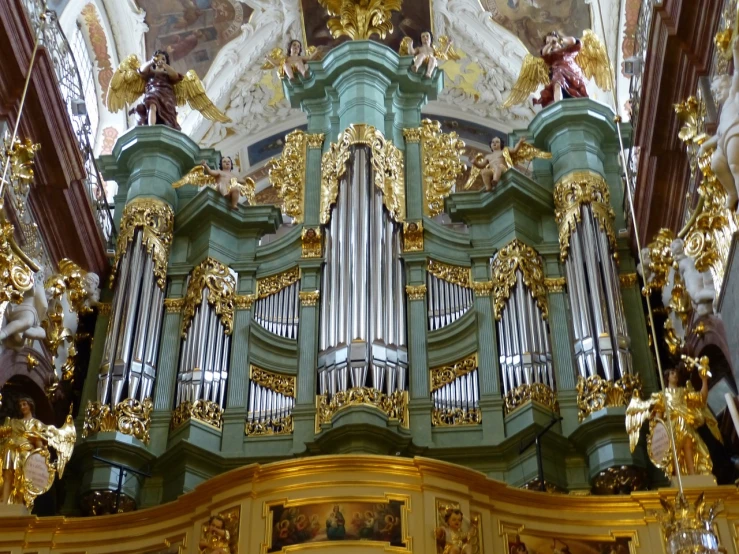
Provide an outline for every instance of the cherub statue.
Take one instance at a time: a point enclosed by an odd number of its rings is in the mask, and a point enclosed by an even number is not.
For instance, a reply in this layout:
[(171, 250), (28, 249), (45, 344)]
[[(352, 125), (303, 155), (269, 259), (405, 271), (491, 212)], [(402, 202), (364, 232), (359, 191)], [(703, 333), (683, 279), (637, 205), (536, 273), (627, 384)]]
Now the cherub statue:
[(222, 157), (219, 170), (211, 169), (205, 161), (191, 169), (184, 177), (173, 184), (174, 189), (185, 185), (208, 186), (216, 190), (225, 197), (230, 198), (231, 209), (237, 209), (240, 197), (245, 197), (250, 205), (255, 205), (255, 182), (250, 178), (239, 178), (233, 171), (233, 160), (229, 157)]
[[(76, 438), (76, 431), (70, 414), (61, 428), (44, 424), (35, 417), (35, 402), (29, 397), (20, 397), (16, 403), (21, 418), (6, 418), (4, 424), (0, 426), (0, 457), (2, 489), (0, 503), (23, 504), (30, 510), (37, 495), (47, 491), (54, 480), (51, 475), (47, 483), (34, 483), (31, 489), (24, 473), (26, 463), (29, 457), (38, 451), (45, 459), (49, 470), (56, 470), (60, 479), (63, 475), (64, 469), (71, 456)], [(48, 461), (48, 446), (54, 448), (57, 454), (56, 461), (51, 465)]]
[(210, 517), (207, 526), (204, 526), (201, 538), (199, 542), (199, 554), (230, 554), (230, 545), (229, 547), (230, 536), (229, 532), (226, 528), (226, 523), (224, 518), (220, 515), (215, 515)]
[(701, 144), (699, 150), (699, 155), (705, 155), (715, 146), (711, 159), (711, 168), (727, 194), (726, 207), (732, 209), (737, 205), (737, 191), (739, 184), (739, 69), (739, 38), (733, 41), (734, 74), (731, 78), (727, 75), (723, 75), (715, 79), (712, 84), (712, 88), (717, 101), (722, 105), (719, 122), (716, 134)]
[(545, 87), (538, 98), (534, 100), (534, 104), (540, 104), (545, 107), (564, 98), (577, 98), (588, 97), (585, 80), (593, 78), (600, 89), (607, 91), (612, 87), (610, 68), (605, 47), (595, 33), (586, 29), (582, 38), (562, 37), (555, 31), (548, 33), (544, 39), (544, 44), (540, 52), (541, 57), (535, 57), (529, 54), (524, 58), (519, 76), (508, 98), (503, 105), (508, 107), (525, 102), (531, 94), (541, 85)]
[(143, 103), (137, 105), (132, 111), (138, 115), (138, 125), (144, 124), (144, 114), (147, 125), (161, 124), (180, 130), (177, 120), (176, 107), (187, 103), (209, 120), (225, 123), (232, 121), (215, 106), (207, 96), (203, 85), (194, 70), (190, 70), (184, 77), (170, 66), (169, 55), (165, 50), (156, 50), (150, 61), (142, 65), (136, 55), (129, 55), (116, 70), (110, 82), (106, 98), (106, 104), (109, 110), (114, 113), (135, 102), (140, 96), (144, 95)]
[(714, 304), (716, 297), (716, 293), (712, 275), (709, 270), (701, 272), (697, 270), (694, 260), (684, 253), (684, 241), (680, 238), (676, 238), (671, 244), (671, 249), (675, 263), (677, 264), (677, 269), (685, 285), (685, 288), (690, 298), (693, 308), (698, 316), (705, 316), (714, 313)]
[(0, 330), (0, 342), (7, 347), (19, 350), (24, 346), (26, 340), (42, 340), (46, 338), (46, 333), (41, 324), (46, 315), (48, 307), (46, 293), (43, 286), (43, 267), (34, 276), (33, 286), (25, 292), (21, 304), (8, 304), (5, 314), (5, 321)]
[(514, 148), (503, 147), (503, 141), (498, 137), (493, 137), (490, 143), (491, 153), (483, 157), (480, 153), (473, 159), (469, 177), (463, 188), (467, 189), (471, 187), (478, 175), (482, 176), (485, 189), (489, 191), (496, 185), (502, 176), (507, 170), (529, 162), (535, 158), (551, 159), (552, 155), (537, 148), (526, 142), (524, 138), (519, 139)]
[(307, 62), (318, 58), (320, 53), (316, 47), (312, 46), (307, 49), (306, 55), (303, 55), (303, 49), (302, 44), (298, 39), (294, 39), (289, 42), (286, 56), (281, 48), (274, 48), (267, 57), (261, 68), (267, 70), (276, 69), (280, 79), (286, 77), (290, 80), (295, 80), (295, 70), (304, 78), (308, 76), (309, 69), (306, 64)]
[[(721, 436), (717, 422), (707, 405), (709, 372), (708, 367), (708, 359), (704, 357), (700, 361), (686, 358), (688, 366), (698, 367), (703, 386), (699, 392), (695, 392), (686, 375), (675, 369), (665, 371), (666, 388), (662, 392), (653, 393), (649, 400), (641, 400), (636, 392), (626, 409), (626, 430), (629, 435), (631, 452), (633, 452), (639, 440), (641, 425), (649, 418), (652, 422), (650, 426), (650, 444), (653, 429), (658, 419), (664, 421), (667, 416), (666, 407), (670, 409), (670, 421), (674, 435), (675, 444), (681, 473), (690, 475), (699, 474), (711, 475), (712, 463), (707, 446), (696, 430), (705, 424), (720, 442)], [(671, 449), (664, 460), (651, 460), (670, 476), (674, 471), (674, 460)]]
[(476, 527), (472, 526), (467, 531), (463, 530), (464, 524), (464, 519), (462, 511), (458, 508), (448, 507), (439, 515), (443, 520), (443, 524), (436, 528), (435, 533), (438, 554), (476, 554), (473, 549), (472, 539), (476, 531)]
[(407, 36), (402, 39), (399, 51), (400, 55), (413, 55), (414, 57), (412, 68), (413, 72), (419, 72), (422, 65), (426, 64), (426, 69), (425, 76), (431, 78), (435, 69), (438, 65), (438, 60), (460, 60), (459, 56), (454, 50), (452, 46), (453, 40), (445, 36), (439, 37), (439, 48), (433, 44), (433, 37), (430, 31), (425, 31), (421, 33), (421, 45), (417, 48), (413, 46), (413, 41), (411, 37)]

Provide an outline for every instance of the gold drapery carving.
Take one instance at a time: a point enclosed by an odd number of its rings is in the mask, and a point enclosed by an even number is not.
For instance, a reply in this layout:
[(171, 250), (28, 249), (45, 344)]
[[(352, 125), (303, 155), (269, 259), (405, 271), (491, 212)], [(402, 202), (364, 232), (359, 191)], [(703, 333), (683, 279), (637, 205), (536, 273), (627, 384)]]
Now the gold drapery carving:
[(466, 288), (471, 288), (471, 268), (464, 266), (458, 266), (444, 263), (430, 258), (427, 265), (427, 271), (431, 274), (440, 279)]
[(554, 188), (555, 220), (559, 228), (559, 240), (561, 257), (563, 261), (567, 258), (571, 234), (576, 228), (576, 224), (581, 221), (581, 206), (587, 204), (591, 206), (593, 215), (600, 227), (607, 235), (611, 248), (615, 253), (616, 247), (616, 236), (613, 228), (614, 212), (610, 204), (610, 194), (607, 183), (603, 177), (590, 171), (576, 171), (567, 175), (558, 181)]
[(517, 284), (516, 271), (521, 270), (523, 282), (541, 310), (543, 319), (548, 319), (548, 303), (544, 278), (544, 270), (541, 258), (536, 250), (517, 239), (516, 238), (499, 251), (492, 264), (494, 305), (496, 319), (500, 320), (507, 301), (513, 288)]
[(330, 423), (336, 413), (351, 406), (365, 405), (374, 407), (385, 413), (390, 420), (397, 421), (401, 427), (409, 429), (408, 402), (408, 391), (395, 391), (390, 396), (374, 388), (359, 387), (337, 392), (329, 401), (326, 395), (317, 395), (316, 400), (316, 433), (320, 432), (322, 425)]
[(216, 314), (220, 316), (220, 321), (224, 328), (225, 334), (230, 335), (233, 330), (234, 305), (236, 282), (228, 267), (213, 258), (208, 257), (195, 268), (191, 274), (186, 295), (184, 301), (182, 327), (182, 337), (185, 338), (189, 325), (195, 314), (195, 310), (202, 300), (202, 293), (204, 289), (208, 289), (207, 302), (214, 307)]
[(113, 409), (107, 404), (103, 405), (97, 401), (89, 401), (85, 413), (82, 435), (83, 439), (99, 432), (120, 432), (127, 435), (131, 435), (148, 445), (150, 439), (149, 431), (153, 406), (151, 399), (147, 398), (142, 402), (132, 398), (128, 398), (118, 403)]
[(299, 267), (295, 265), (295, 267), (277, 274), (261, 278), (257, 280), (257, 298), (264, 298), (276, 293), (286, 287), (291, 285), (297, 281), (300, 277)]
[(331, 34), (335, 39), (345, 35), (351, 40), (366, 40), (377, 34), (382, 41), (388, 33), (392, 33), (394, 28), (392, 21), (392, 11), (400, 11), (403, 0), (318, 0), (320, 5), (324, 7), (331, 16), (327, 22), (327, 26)]
[(412, 300), (424, 300), (427, 290), (425, 283), (420, 285), (406, 285), (405, 289), (409, 299)]
[(425, 201), (424, 208), (424, 214), (433, 217), (444, 211), (444, 199), (449, 196), (456, 184), (457, 177), (465, 171), (466, 167), (461, 158), (464, 153), (465, 144), (458, 136), (456, 132), (446, 133), (441, 132), (441, 122), (424, 119), (420, 128), (423, 188)]
[(589, 415), (606, 407), (612, 407), (627, 406), (635, 392), (641, 393), (642, 387), (641, 378), (637, 375), (627, 374), (622, 378), (615, 381), (608, 381), (598, 375), (592, 375), (586, 379), (579, 375), (576, 387), (579, 420), (581, 421)]
[(403, 224), (403, 252), (422, 251), (424, 248), (423, 223), (420, 219), (419, 221), (405, 222)]
[(447, 384), (451, 383), (456, 379), (469, 373), (478, 368), (478, 357), (476, 352), (460, 360), (430, 369), (430, 385), (431, 393)]
[(193, 403), (186, 401), (177, 406), (172, 413), (172, 417), (170, 425), (170, 429), (174, 430), (181, 426), (191, 419), (198, 420), (219, 430), (222, 430), (222, 420), (223, 410), (217, 403), (207, 400), (201, 399)]
[(251, 381), (263, 387), (288, 397), (295, 397), (296, 383), (296, 376), (282, 374), (263, 369), (250, 364), (250, 373), (249, 377)]
[(282, 211), (294, 219), (295, 223), (302, 223), (304, 219), (304, 203), (306, 159), (306, 150), (310, 136), (311, 145), (316, 140), (315, 135), (309, 135), (301, 130), (295, 130), (285, 136), (285, 145), (279, 158), (274, 159), (270, 162), (269, 175), (270, 184), (274, 187), (283, 203)]
[(556, 394), (550, 387), (543, 383), (525, 383), (508, 392), (505, 396), (505, 401), (504, 412), (506, 415), (527, 403), (531, 402), (535, 402), (555, 412), (559, 412), (559, 407)]
[(301, 242), (302, 258), (319, 258), (323, 255), (322, 250), (322, 235), (320, 227), (305, 227), (301, 233)]
[(120, 232), (117, 240), (116, 253), (112, 265), (110, 283), (114, 283), (119, 262), (133, 239), (137, 228), (142, 228), (142, 243), (154, 262), (154, 273), (158, 286), (163, 290), (165, 289), (168, 258), (172, 240), (174, 217), (173, 209), (162, 200), (148, 197), (144, 198), (136, 198), (127, 204), (124, 209), (120, 225)]

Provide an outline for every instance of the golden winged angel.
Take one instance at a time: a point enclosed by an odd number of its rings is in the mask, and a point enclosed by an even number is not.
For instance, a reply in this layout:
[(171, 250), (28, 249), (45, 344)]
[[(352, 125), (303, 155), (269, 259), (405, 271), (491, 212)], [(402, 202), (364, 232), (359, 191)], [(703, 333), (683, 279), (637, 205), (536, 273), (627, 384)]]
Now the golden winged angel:
[(267, 56), (261, 67), (264, 70), (276, 69), (279, 78), (281, 79), (286, 77), (290, 80), (294, 80), (296, 71), (305, 78), (308, 76), (309, 69), (306, 63), (320, 57), (320, 53), (316, 47), (312, 46), (307, 49), (306, 55), (304, 55), (302, 44), (298, 39), (292, 39), (288, 45), (288, 55), (279, 47), (274, 48)]
[(697, 432), (698, 427), (706, 425), (715, 437), (721, 442), (721, 436), (717, 422), (707, 405), (709, 372), (707, 366), (707, 357), (701, 360), (701, 372), (702, 386), (700, 391), (695, 391), (684, 375), (676, 369), (666, 370), (665, 375), (667, 386), (662, 392), (653, 393), (649, 400), (641, 400), (636, 393), (632, 398), (626, 410), (626, 429), (629, 435), (630, 447), (633, 452), (639, 440), (641, 426), (648, 418), (650, 422), (649, 451), (653, 463), (669, 475), (674, 473), (672, 450), (668, 449), (662, 459), (656, 459), (652, 441), (657, 424), (665, 421), (668, 406), (670, 413), (670, 420), (674, 434), (675, 445), (681, 473), (690, 475), (697, 474), (711, 475), (712, 463), (707, 446)]
[(106, 105), (111, 112), (115, 113), (133, 103), (143, 94), (143, 102), (131, 109), (128, 114), (137, 114), (138, 125), (150, 125), (161, 124), (180, 130), (177, 120), (176, 107), (187, 103), (209, 120), (225, 123), (232, 121), (215, 106), (207, 96), (203, 85), (195, 72), (191, 69), (184, 77), (170, 66), (169, 55), (166, 51), (157, 50), (150, 61), (142, 65), (136, 55), (129, 55), (116, 70), (111, 80), (106, 98)]
[(400, 44), (399, 53), (401, 56), (410, 55), (414, 56), (412, 68), (414, 72), (418, 72), (421, 66), (425, 63), (427, 67), (425, 75), (429, 78), (432, 76), (434, 70), (438, 65), (438, 60), (459, 60), (460, 56), (454, 50), (452, 46), (453, 40), (444, 35), (439, 37), (439, 46), (433, 44), (433, 37), (430, 31), (424, 31), (421, 35), (421, 45), (418, 47), (414, 47), (412, 39), (408, 36), (404, 37)]
[(545, 86), (538, 98), (534, 99), (534, 104), (540, 104), (545, 107), (564, 98), (577, 98), (588, 97), (586, 86), (586, 79), (594, 79), (597, 86), (604, 91), (611, 90), (611, 71), (605, 47), (595, 33), (586, 29), (582, 38), (562, 37), (555, 31), (549, 33), (545, 36), (540, 58), (528, 54), (524, 58), (520, 74), (504, 106), (508, 107), (525, 102), (531, 93), (535, 92), (539, 86)]
[[(70, 414), (61, 428), (45, 424), (35, 418), (35, 402), (29, 397), (22, 397), (17, 400), (17, 406), (21, 418), (6, 418), (4, 424), (0, 426), (0, 457), (2, 489), (1, 503), (24, 504), (31, 509), (36, 496), (47, 491), (53, 482), (53, 471), (62, 477), (66, 464), (71, 457), (76, 438), (76, 431)], [(49, 463), (49, 445), (56, 451), (56, 461)], [(39, 461), (42, 465), (39, 473)]]
[(520, 139), (514, 148), (504, 147), (501, 139), (497, 136), (492, 138), (490, 143), (491, 153), (483, 157), (480, 153), (472, 161), (472, 165), (469, 176), (464, 188), (469, 189), (480, 174), (486, 190), (492, 190), (506, 171), (516, 166), (525, 164), (536, 158), (548, 159), (552, 157), (550, 153), (541, 150), (526, 142), (524, 138)]
[(185, 185), (191, 185), (200, 187), (207, 186), (213, 188), (230, 200), (231, 208), (236, 210), (241, 196), (245, 197), (250, 205), (255, 205), (255, 182), (250, 178), (239, 179), (233, 171), (233, 160), (229, 157), (222, 157), (219, 169), (211, 169), (205, 161), (191, 169), (184, 177), (173, 184), (173, 188), (179, 188)]
[(352, 40), (367, 40), (373, 35), (377, 35), (383, 40), (388, 33), (393, 33), (394, 27), (391, 20), (392, 16), (391, 11), (401, 11), (402, 0), (318, 0), (319, 4), (325, 8), (331, 17), (327, 22), (327, 26), (331, 34), (335, 39), (345, 35)]

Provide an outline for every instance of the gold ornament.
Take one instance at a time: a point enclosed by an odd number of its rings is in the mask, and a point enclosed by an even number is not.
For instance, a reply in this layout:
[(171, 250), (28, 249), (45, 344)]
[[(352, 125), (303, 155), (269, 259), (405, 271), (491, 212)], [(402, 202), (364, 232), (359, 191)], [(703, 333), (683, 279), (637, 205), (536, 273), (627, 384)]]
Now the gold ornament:
[(17, 136), (11, 145), (10, 138), (6, 136), (4, 143), (4, 148), (0, 153), (0, 164), (4, 167), (9, 163), (7, 176), (12, 193), (13, 204), (21, 220), (24, 216), (31, 185), (34, 181), (34, 169), (35, 153), (41, 148), (40, 144), (33, 144), (29, 138), (23, 143)]
[(212, 258), (208, 257), (193, 270), (189, 280), (187, 291), (184, 301), (182, 327), (182, 337), (186, 338), (189, 325), (195, 314), (195, 310), (202, 300), (203, 289), (207, 289), (207, 302), (214, 307), (216, 314), (220, 316), (220, 322), (223, 326), (226, 335), (230, 335), (233, 330), (234, 303), (236, 284), (235, 278), (230, 272), (227, 266)]
[[(230, 171), (218, 170), (218, 173), (214, 174), (211, 169), (201, 164), (192, 168), (187, 174), (171, 185), (176, 189), (186, 185), (201, 187), (207, 186), (219, 192), (224, 196), (228, 196), (233, 189), (238, 189), (239, 195), (246, 198), (249, 205), (256, 205), (255, 192), (255, 181), (249, 177), (241, 178), (234, 176), (228, 177), (234, 173)], [(222, 189), (219, 186), (219, 180), (227, 180), (228, 184)]]
[(309, 135), (301, 130), (294, 130), (285, 137), (285, 145), (279, 158), (274, 159), (270, 162), (269, 181), (276, 190), (278, 195), (283, 202), (282, 211), (294, 219), (295, 223), (302, 223), (304, 219), (306, 152)]
[(261, 421), (255, 421), (247, 422), (245, 426), (245, 436), (251, 436), (289, 435), (293, 433), (294, 429), (294, 423), (292, 414), (278, 418), (272, 418)]
[(296, 389), (296, 377), (266, 370), (250, 364), (250, 373), (249, 377), (251, 381), (259, 385), (272, 391), (288, 397), (294, 398)]
[(706, 107), (704, 102), (694, 96), (691, 96), (683, 102), (674, 105), (675, 112), (678, 118), (683, 124), (677, 136), (687, 145), (691, 181), (695, 176), (696, 169), (698, 166), (699, 148), (700, 144), (708, 138), (705, 132), (705, 127)]
[(323, 145), (325, 138), (325, 133), (320, 133), (316, 134), (307, 134), (307, 147), (310, 149), (321, 149)]
[(477, 352), (462, 359), (452, 363), (430, 369), (430, 386), (431, 393), (478, 368), (478, 361)]
[(222, 430), (222, 420), (223, 410), (219, 405), (212, 401), (200, 399), (193, 403), (186, 401), (177, 406), (172, 413), (172, 417), (169, 429), (174, 430), (181, 426), (191, 419), (198, 420), (219, 430)]
[(543, 383), (525, 383), (508, 392), (505, 396), (505, 403), (504, 412), (506, 415), (527, 403), (531, 402), (535, 402), (554, 412), (559, 412), (559, 407), (556, 394), (550, 387)]
[(500, 320), (505, 306), (512, 290), (517, 283), (516, 272), (521, 270), (523, 281), (530, 293), (537, 303), (544, 319), (548, 319), (548, 303), (544, 279), (544, 272), (543, 263), (537, 251), (516, 238), (499, 251), (492, 264), (494, 305), (496, 319)]
[(365, 405), (374, 407), (386, 414), (389, 420), (398, 422), (401, 428), (409, 429), (408, 402), (408, 391), (395, 390), (390, 396), (374, 388), (360, 387), (337, 392), (329, 401), (325, 395), (318, 395), (316, 399), (316, 433), (320, 432), (322, 425), (330, 423), (337, 412), (352, 406)]
[(444, 409), (434, 408), (432, 411), (432, 426), (437, 427), (463, 426), (466, 425), (479, 425), (482, 421), (481, 409), (477, 408), (466, 410), (460, 408)]
[(257, 296), (253, 294), (247, 294), (243, 295), (235, 295), (234, 305), (236, 310), (251, 310), (252, 306), (254, 302), (257, 298)]
[(642, 387), (641, 381), (638, 375), (627, 374), (617, 381), (608, 381), (598, 375), (592, 375), (586, 379), (579, 375), (576, 387), (579, 420), (581, 421), (591, 414), (607, 407), (613, 407), (626, 406), (634, 394), (639, 395)]
[(638, 282), (638, 278), (636, 273), (630, 273), (626, 274), (620, 274), (619, 277), (620, 286), (623, 288), (631, 287), (635, 286)]
[(465, 150), (465, 144), (458, 136), (456, 132), (446, 133), (441, 132), (441, 122), (423, 119), (421, 129), (422, 165), (422, 175), (425, 201), (424, 210), (425, 215), (432, 217), (442, 212), (444, 208), (444, 199), (449, 196), (456, 184), (458, 176), (462, 174), (466, 167), (461, 158)]
[(555, 278), (544, 278), (544, 285), (548, 293), (563, 293), (566, 285), (566, 279), (563, 277), (557, 277)]
[(565, 260), (568, 254), (570, 237), (576, 228), (576, 224), (581, 221), (581, 205), (590, 205), (594, 217), (602, 230), (606, 232), (612, 250), (616, 251), (616, 237), (612, 223), (615, 217), (613, 210), (610, 205), (610, 193), (606, 181), (598, 174), (588, 171), (577, 171), (567, 175), (558, 181), (554, 188), (555, 219), (559, 229), (559, 239), (561, 259)]
[(98, 315), (104, 317), (109, 317), (112, 312), (112, 304), (109, 302), (102, 302), (97, 304)]
[(83, 425), (82, 438), (101, 432), (120, 432), (124, 434), (133, 436), (147, 445), (150, 439), (149, 431), (153, 406), (151, 399), (147, 398), (142, 402), (132, 398), (128, 398), (118, 403), (113, 410), (108, 404), (103, 405), (99, 402), (88, 401)]
[(39, 268), (32, 260), (25, 255), (16, 242), (14, 236), (14, 226), (6, 220), (2, 200), (0, 198), (0, 305), (4, 302), (21, 303), (26, 292), (33, 287), (33, 275)]
[(320, 295), (320, 291), (316, 290), (317, 291), (300, 291), (299, 294), (301, 305), (305, 307), (316, 306), (319, 300)]
[(320, 258), (322, 255), (322, 235), (320, 227), (308, 227), (303, 229), (301, 235), (301, 240), (302, 258)]
[(424, 300), (427, 290), (425, 283), (420, 285), (406, 285), (405, 289), (409, 299), (412, 300)]
[(648, 261), (646, 261), (645, 282), (643, 290), (643, 295), (651, 294), (652, 290), (661, 291), (667, 283), (670, 269), (674, 262), (671, 248), (671, 244), (676, 237), (670, 229), (662, 228), (658, 232), (652, 241), (646, 247), (648, 250)]
[(490, 296), (493, 290), (494, 286), (493, 281), (480, 281), (478, 282), (472, 282), (471, 285), (476, 297), (485, 297)]
[(421, 128), (407, 128), (403, 130), (403, 135), (406, 143), (420, 143), (421, 137)]
[(429, 259), (427, 266), (427, 271), (439, 279), (467, 288), (471, 288), (471, 267), (457, 266)]
[(136, 229), (141, 228), (141, 241), (154, 262), (154, 273), (159, 287), (164, 291), (166, 283), (166, 275), (169, 252), (171, 246), (174, 220), (174, 214), (172, 208), (166, 203), (158, 199), (146, 197), (147, 198), (136, 198), (127, 204), (124, 209), (120, 225), (120, 231), (117, 241), (116, 252), (112, 266), (110, 282), (112, 287), (114, 282), (119, 262), (127, 250), (129, 244), (133, 241)]
[(258, 279), (257, 284), (258, 298), (265, 298), (274, 294), (275, 294), (284, 288), (293, 284), (300, 278), (299, 268), (297, 266), (281, 273)]
[(185, 298), (164, 298), (164, 306), (166, 313), (179, 313), (183, 310), (185, 302)]
[(351, 40), (368, 40), (375, 34), (381, 39), (385, 38), (388, 33), (392, 33), (394, 29), (392, 22), (392, 11), (401, 11), (402, 0), (318, 0), (320, 5), (325, 8), (331, 17), (327, 22), (327, 26), (333, 38), (338, 38), (345, 35)]
[(403, 252), (422, 251), (424, 248), (423, 224), (422, 219), (418, 221), (408, 222), (407, 221), (403, 223)]

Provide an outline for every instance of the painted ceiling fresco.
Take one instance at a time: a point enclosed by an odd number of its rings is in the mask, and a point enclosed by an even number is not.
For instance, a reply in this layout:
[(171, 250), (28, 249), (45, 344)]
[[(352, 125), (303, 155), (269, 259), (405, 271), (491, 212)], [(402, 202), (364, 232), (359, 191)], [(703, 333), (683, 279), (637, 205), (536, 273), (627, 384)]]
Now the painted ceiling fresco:
[(172, 66), (181, 73), (193, 68), (200, 77), (204, 77), (220, 49), (240, 34), (242, 25), (248, 22), (254, 10), (245, 3), (237, 0), (137, 0), (138, 6), (146, 12), (145, 21), (150, 30), (146, 33), (146, 53), (149, 58), (156, 49), (163, 49), (169, 53)]
[(590, 7), (585, 0), (481, 0), (484, 9), (491, 13), (492, 19), (515, 34), (532, 53), (538, 53), (542, 45), (543, 39), (547, 32), (555, 30), (565, 35), (580, 37), (584, 30), (591, 27)]

